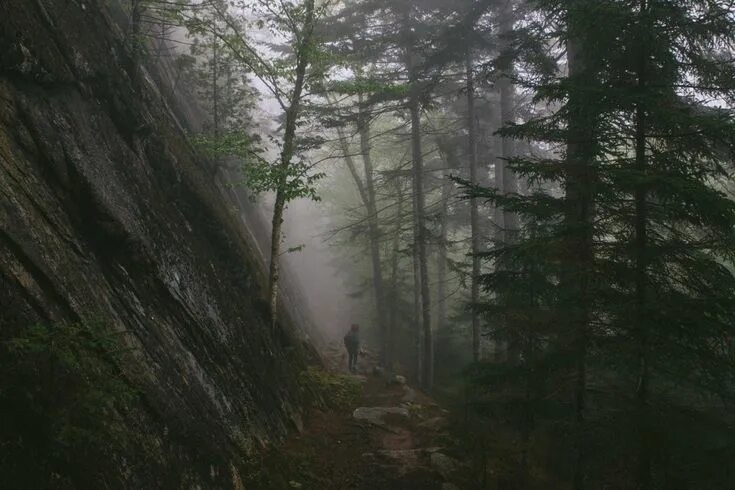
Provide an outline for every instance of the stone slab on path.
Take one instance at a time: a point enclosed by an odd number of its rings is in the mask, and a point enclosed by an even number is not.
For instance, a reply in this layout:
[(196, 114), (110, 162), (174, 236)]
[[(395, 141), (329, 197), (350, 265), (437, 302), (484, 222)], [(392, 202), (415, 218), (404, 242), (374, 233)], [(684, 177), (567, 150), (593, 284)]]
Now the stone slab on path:
[(356, 420), (363, 421), (376, 425), (383, 426), (387, 425), (385, 418), (388, 416), (396, 416), (408, 419), (410, 416), (409, 412), (406, 408), (398, 407), (359, 407), (353, 411), (352, 417)]

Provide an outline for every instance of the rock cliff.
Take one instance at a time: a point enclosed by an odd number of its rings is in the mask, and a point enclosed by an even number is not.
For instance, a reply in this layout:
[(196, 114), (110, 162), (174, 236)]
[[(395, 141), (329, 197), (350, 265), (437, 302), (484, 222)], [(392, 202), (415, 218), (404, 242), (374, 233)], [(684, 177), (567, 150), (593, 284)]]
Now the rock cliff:
[[(207, 162), (197, 156), (185, 137), (186, 116), (155, 82), (164, 76), (153, 67), (135, 68), (122, 42), (122, 34), (106, 6), (97, 0), (4, 0), (0, 6), (0, 303), (0, 340), (7, 340), (32, 324), (46, 324), (63, 330), (65, 325), (94, 321), (119, 334), (130, 351), (122, 370), (139, 393), (128, 414), (121, 414), (128, 429), (138, 435), (133, 451), (111, 454), (102, 475), (95, 468), (55, 469), (66, 485), (91, 488), (239, 488), (249, 453), (299, 425), (302, 395), (297, 382), (310, 351), (294, 311), (284, 311), (284, 323), (276, 333), (270, 332), (262, 300), (263, 264), (249, 230), (213, 178)], [(6, 412), (3, 427), (4, 436), (19, 428)]]

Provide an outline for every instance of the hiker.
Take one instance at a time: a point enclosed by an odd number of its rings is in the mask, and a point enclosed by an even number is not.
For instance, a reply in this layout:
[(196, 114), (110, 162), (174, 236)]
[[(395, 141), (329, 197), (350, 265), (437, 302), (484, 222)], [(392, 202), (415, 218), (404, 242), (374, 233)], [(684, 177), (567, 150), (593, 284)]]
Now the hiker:
[(356, 324), (352, 324), (349, 332), (344, 336), (344, 343), (348, 353), (348, 368), (351, 373), (357, 373), (357, 362), (359, 351), (359, 326)]

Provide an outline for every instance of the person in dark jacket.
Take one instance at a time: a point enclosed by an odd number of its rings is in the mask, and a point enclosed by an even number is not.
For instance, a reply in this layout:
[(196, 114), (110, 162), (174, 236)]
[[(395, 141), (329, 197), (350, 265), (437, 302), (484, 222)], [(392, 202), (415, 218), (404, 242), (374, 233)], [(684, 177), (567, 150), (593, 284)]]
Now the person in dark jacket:
[(359, 326), (356, 324), (352, 324), (349, 332), (344, 336), (344, 343), (348, 353), (348, 368), (351, 373), (357, 373), (357, 361), (359, 353)]

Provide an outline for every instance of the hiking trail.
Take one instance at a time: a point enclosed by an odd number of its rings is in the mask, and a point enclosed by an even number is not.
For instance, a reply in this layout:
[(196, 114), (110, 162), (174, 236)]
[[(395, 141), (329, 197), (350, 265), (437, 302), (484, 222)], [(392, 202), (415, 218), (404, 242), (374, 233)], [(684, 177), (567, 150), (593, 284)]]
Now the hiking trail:
[[(274, 488), (332, 489), (421, 489), (455, 490), (463, 487), (461, 478), (463, 466), (453, 455), (456, 444), (447, 429), (447, 412), (428, 396), (407, 384), (404, 377), (396, 375), (389, 377), (378, 368), (375, 357), (369, 352), (363, 352), (360, 357), (357, 374), (352, 376), (361, 386), (359, 395), (350, 406), (327, 411), (313, 409), (306, 419), (302, 431), (291, 436), (284, 444), (267, 455), (264, 464), (270, 467), (269, 478)], [(335, 342), (326, 348), (324, 356), (329, 373), (347, 376), (347, 356), (343, 347)]]

